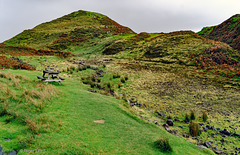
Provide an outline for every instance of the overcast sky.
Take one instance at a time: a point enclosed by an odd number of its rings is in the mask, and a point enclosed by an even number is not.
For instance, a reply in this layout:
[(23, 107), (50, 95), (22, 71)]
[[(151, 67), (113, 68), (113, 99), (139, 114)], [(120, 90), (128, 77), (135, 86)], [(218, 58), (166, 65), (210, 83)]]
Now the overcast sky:
[(240, 14), (240, 0), (0, 0), (0, 42), (7, 40), (26, 29), (30, 29), (41, 23), (49, 21), (78, 10), (84, 10), (96, 12), (104, 14), (108, 16), (122, 25), (129, 27), (136, 32), (169, 32), (183, 30), (188, 30), (199, 31), (202, 27), (216, 25), (236, 14)]

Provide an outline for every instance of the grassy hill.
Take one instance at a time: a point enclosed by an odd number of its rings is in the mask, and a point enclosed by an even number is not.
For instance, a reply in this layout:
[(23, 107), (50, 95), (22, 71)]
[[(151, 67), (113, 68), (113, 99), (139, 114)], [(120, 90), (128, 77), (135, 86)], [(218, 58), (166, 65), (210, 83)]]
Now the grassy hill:
[[(51, 153), (65, 153), (69, 154), (77, 152), (91, 154), (99, 153), (114, 154), (158, 154), (162, 152), (153, 145), (158, 138), (166, 138), (174, 150), (168, 154), (208, 154), (207, 149), (199, 150), (187, 141), (201, 146), (211, 140), (211, 150), (229, 153), (236, 153), (239, 139), (237, 136), (226, 136), (220, 132), (227, 130), (232, 134), (239, 133), (240, 104), (239, 99), (240, 72), (239, 67), (240, 53), (225, 43), (204, 38), (191, 31), (183, 31), (168, 33), (144, 33), (136, 34), (131, 29), (122, 26), (101, 14), (83, 11), (78, 11), (46, 23), (41, 24), (30, 30), (25, 31), (0, 45), (0, 59), (4, 60), (1, 66), (10, 77), (2, 75), (2, 85), (10, 87), (0, 94), (5, 95), (10, 90), (14, 93), (13, 97), (8, 98), (8, 102), (3, 104), (2, 122), (10, 122), (3, 128), (3, 132), (9, 132), (8, 128), (19, 128), (15, 135), (17, 140), (11, 144), (3, 137), (2, 142), (4, 150), (9, 151), (13, 150), (41, 148), (46, 149)], [(66, 80), (61, 87), (52, 83), (50, 87), (55, 93), (52, 98), (42, 99), (40, 94), (36, 93), (37, 89), (43, 91), (49, 87), (35, 81), (37, 75), (41, 75), (41, 71), (46, 68), (55, 68)], [(193, 136), (189, 130), (189, 123), (184, 120), (192, 111), (195, 116), (194, 122), (198, 124), (200, 136)], [(15, 60), (20, 61), (25, 64), (32, 65), (36, 71), (30, 71), (14, 70), (21, 68), (19, 64), (13, 65)], [(166, 132), (162, 125), (166, 123), (168, 119), (172, 119), (174, 124)], [(31, 78), (27, 82), (21, 81), (16, 74), (26, 75)], [(203, 121), (203, 112), (207, 114), (209, 120)], [(21, 85), (15, 89), (16, 81)], [(19, 107), (17, 114), (11, 114)], [(106, 121), (99, 124), (93, 121)], [(34, 109), (27, 113), (23, 111)], [(23, 103), (27, 101), (31, 106)], [(25, 88), (23, 93), (21, 88)], [(35, 117), (37, 113), (40, 117)], [(19, 121), (18, 116), (22, 117)]]
[[(142, 120), (131, 114), (123, 101), (114, 98), (92, 93), (87, 90), (87, 87), (77, 80), (69, 79), (62, 85), (45, 85), (36, 81), (35, 77), (41, 73), (38, 72), (15, 70), (9, 70), (5, 71), (1, 71), (0, 75), (1, 93), (7, 93), (1, 97), (1, 126), (0, 130), (1, 136), (0, 140), (2, 148), (6, 152), (17, 150), (19, 154), (25, 154), (29, 151), (37, 149), (36, 153), (44, 152), (48, 154), (97, 154), (101, 153), (108, 154), (163, 154), (159, 149), (154, 146), (154, 142), (160, 138), (166, 138), (169, 142), (173, 150), (170, 154), (212, 154), (206, 150), (200, 150), (192, 144), (178, 137), (171, 135), (156, 125), (150, 124)], [(104, 123), (95, 123), (96, 120), (104, 120)]]
[(240, 43), (239, 45), (240, 39), (240, 16), (238, 13), (227, 20), (220, 24), (216, 26), (206, 27), (201, 30), (198, 34), (202, 36), (210, 39), (224, 42), (229, 44), (235, 49), (236, 49), (240, 50)]

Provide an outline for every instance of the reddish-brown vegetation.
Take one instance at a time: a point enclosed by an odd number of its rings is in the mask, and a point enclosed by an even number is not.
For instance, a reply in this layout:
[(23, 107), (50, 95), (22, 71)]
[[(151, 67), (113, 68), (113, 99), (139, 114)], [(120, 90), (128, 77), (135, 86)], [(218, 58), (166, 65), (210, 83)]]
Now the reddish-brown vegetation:
[(33, 55), (42, 56), (56, 56), (64, 58), (74, 55), (70, 52), (55, 50), (49, 50), (41, 49), (37, 50), (32, 48), (26, 47), (21, 47), (7, 46), (3, 45), (5, 44), (0, 44), (0, 54), (8, 54), (14, 56), (35, 56)]
[(217, 47), (214, 47), (207, 49), (200, 53), (192, 53), (190, 56), (191, 61), (199, 68), (197, 69), (202, 69), (206, 71), (209, 71), (215, 74), (228, 78), (233, 78), (240, 75), (240, 64), (238, 60), (240, 59), (240, 54), (233, 51), (227, 48), (224, 48), (216, 46)]
[(2, 68), (9, 69), (22, 69), (31, 70), (35, 70), (36, 68), (27, 64), (21, 63), (9, 58), (5, 56), (0, 56), (0, 69), (4, 69)]

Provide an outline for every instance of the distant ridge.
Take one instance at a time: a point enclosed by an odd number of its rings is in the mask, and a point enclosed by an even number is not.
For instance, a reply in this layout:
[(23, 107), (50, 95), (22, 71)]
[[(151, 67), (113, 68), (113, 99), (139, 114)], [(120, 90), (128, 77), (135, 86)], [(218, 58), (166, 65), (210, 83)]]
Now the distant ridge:
[(240, 50), (240, 14), (237, 14), (233, 16), (219, 25), (210, 27), (204, 27), (198, 34), (202, 36), (213, 40), (220, 41), (227, 43), (235, 49), (236, 49)]

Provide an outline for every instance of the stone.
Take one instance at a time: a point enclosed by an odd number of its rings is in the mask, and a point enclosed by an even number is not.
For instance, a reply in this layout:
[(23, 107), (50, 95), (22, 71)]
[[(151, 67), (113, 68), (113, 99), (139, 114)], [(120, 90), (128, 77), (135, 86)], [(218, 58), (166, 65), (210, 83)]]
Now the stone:
[(212, 144), (210, 142), (206, 141), (205, 143), (204, 141), (204, 146), (208, 147), (206, 148), (211, 148), (212, 146)]
[(154, 123), (157, 125), (159, 125), (159, 123), (157, 122)]
[(231, 133), (226, 130), (228, 129), (223, 129), (225, 130), (221, 130), (220, 133), (225, 134), (223, 135), (231, 136)]
[(216, 128), (217, 131), (220, 131), (220, 128)]
[(202, 150), (205, 149), (206, 149), (208, 148), (202, 145), (197, 145), (198, 148)]
[(164, 118), (166, 118), (166, 115), (162, 112), (157, 112), (158, 115)]
[(235, 133), (232, 135), (240, 138), (240, 134), (236, 133)]
[(222, 154), (224, 152), (220, 150), (215, 150), (213, 151), (217, 154)]
[(234, 127), (230, 126), (229, 126), (231, 129), (236, 130)]
[(176, 118), (175, 116), (174, 121), (176, 121), (180, 122), (179, 118), (177, 116)]
[(177, 134), (176, 130), (170, 130), (169, 132), (172, 134), (176, 135)]
[(203, 123), (199, 123), (199, 126), (203, 126), (204, 124)]
[(173, 126), (173, 120), (169, 119), (168, 118), (167, 123), (169, 126)]
[(184, 126), (180, 125), (177, 127), (184, 128), (182, 127)]
[(223, 137), (221, 140), (222, 143), (226, 141), (225, 140)]
[(202, 127), (204, 131), (207, 131), (207, 128), (206, 127)]
[(17, 152), (14, 150), (7, 155), (17, 155)]
[(215, 127), (213, 126), (206, 125), (208, 126), (205, 127), (211, 130), (215, 130)]

